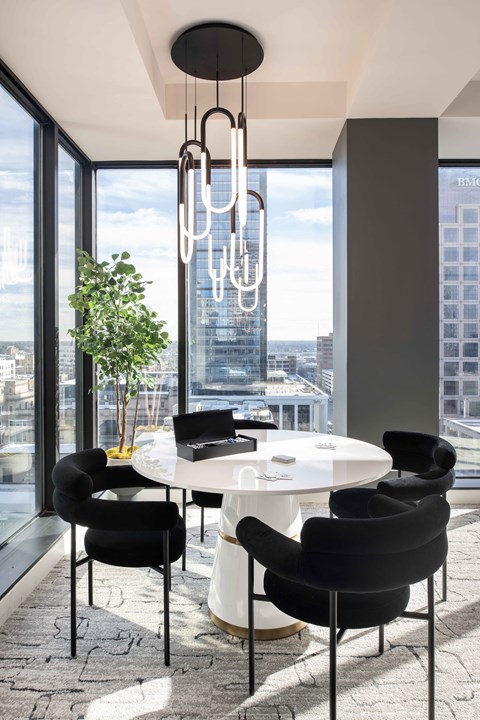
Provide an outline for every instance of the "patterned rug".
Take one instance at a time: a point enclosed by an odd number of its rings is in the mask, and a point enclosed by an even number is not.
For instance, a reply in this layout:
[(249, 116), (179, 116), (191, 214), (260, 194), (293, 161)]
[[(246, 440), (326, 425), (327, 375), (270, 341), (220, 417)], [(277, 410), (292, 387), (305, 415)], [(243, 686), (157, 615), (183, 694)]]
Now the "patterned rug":
[[(199, 543), (199, 511), (194, 507), (188, 511), (188, 572), (182, 573), (179, 565), (174, 568), (171, 602), (171, 667), (163, 666), (163, 641), (157, 634), (162, 622), (161, 578), (151, 571), (94, 565), (95, 606), (86, 605), (86, 566), (79, 568), (78, 596), (79, 635), (77, 659), (69, 657), (69, 588), (67, 559), (62, 561), (0, 629), (0, 717), (4, 720), (229, 720), (303, 720), (328, 718), (328, 630), (311, 626), (289, 639), (256, 643), (257, 692), (253, 697), (248, 697), (246, 648), (244, 641), (228, 636), (210, 624), (206, 600), (216, 538), (218, 511), (210, 511), (205, 546)], [(450, 524), (449, 595), (447, 603), (437, 601), (436, 644), (436, 720), (478, 720), (480, 710), (480, 511), (473, 508), (456, 508)], [(338, 718), (361, 720), (382, 719), (413, 720), (427, 718), (426, 646), (427, 632), (425, 621), (399, 620), (385, 628), (386, 652), (377, 657), (377, 631), (347, 632), (339, 647), (338, 674)], [(409, 609), (425, 608), (425, 587), (415, 587)], [(325, 512), (324, 507), (304, 506), (304, 517)]]

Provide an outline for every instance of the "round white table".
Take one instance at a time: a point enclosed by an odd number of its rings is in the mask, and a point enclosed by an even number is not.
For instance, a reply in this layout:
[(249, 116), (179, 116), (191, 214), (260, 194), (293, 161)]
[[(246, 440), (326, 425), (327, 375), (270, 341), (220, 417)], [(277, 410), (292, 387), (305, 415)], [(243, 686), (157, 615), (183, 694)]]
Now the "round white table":
[[(298, 538), (302, 525), (298, 495), (336, 490), (369, 483), (383, 477), (391, 468), (392, 458), (382, 449), (367, 443), (345, 437), (293, 431), (267, 430), (249, 430), (242, 433), (257, 438), (257, 451), (193, 462), (177, 457), (173, 433), (159, 433), (153, 442), (142, 447), (133, 454), (132, 461), (135, 470), (152, 480), (192, 490), (223, 493), (223, 499), (219, 524), (218, 539), (208, 598), (208, 604), (212, 620), (220, 628), (239, 637), (247, 637), (247, 555), (236, 538), (236, 525), (244, 516), (255, 516), (289, 537)], [(256, 638), (263, 639), (285, 637), (296, 632), (305, 625), (281, 612), (269, 603), (256, 603), (255, 614)], [(255, 565), (255, 592), (263, 593), (263, 567)], [(296, 457), (295, 463), (286, 465), (271, 461), (272, 456), (280, 454)], [(286, 473), (289, 479), (266, 480), (259, 477), (263, 474)], [(334, 448), (325, 447), (332, 444)]]

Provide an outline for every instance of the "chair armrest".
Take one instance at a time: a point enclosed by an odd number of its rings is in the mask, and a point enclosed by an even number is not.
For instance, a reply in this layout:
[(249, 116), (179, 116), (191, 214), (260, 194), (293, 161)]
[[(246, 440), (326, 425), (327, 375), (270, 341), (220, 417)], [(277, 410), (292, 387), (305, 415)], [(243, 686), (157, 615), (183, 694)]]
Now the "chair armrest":
[[(148, 531), (171, 530), (176, 524), (179, 517), (179, 510), (176, 502), (154, 501), (137, 502), (117, 500), (105, 500), (98, 498), (90, 498), (80, 503), (73, 509), (68, 499), (57, 492), (55, 496), (55, 507), (59, 515), (69, 521), (88, 528), (100, 530)], [(63, 506), (66, 501), (65, 513)]]
[(401, 501), (417, 501), (429, 495), (441, 495), (447, 492), (453, 486), (454, 480), (454, 475), (452, 471), (442, 472), (436, 470), (423, 474), (382, 480), (378, 483), (377, 488), (378, 493), (389, 496)]
[(368, 504), (367, 510), (371, 518), (384, 517), (408, 512), (412, 507), (412, 505), (378, 493), (373, 495)]
[(236, 531), (237, 537), (244, 548), (255, 560), (278, 576), (295, 581), (299, 579), (299, 568), (302, 549), (300, 544), (270, 527), (255, 517), (244, 517), (237, 525)]

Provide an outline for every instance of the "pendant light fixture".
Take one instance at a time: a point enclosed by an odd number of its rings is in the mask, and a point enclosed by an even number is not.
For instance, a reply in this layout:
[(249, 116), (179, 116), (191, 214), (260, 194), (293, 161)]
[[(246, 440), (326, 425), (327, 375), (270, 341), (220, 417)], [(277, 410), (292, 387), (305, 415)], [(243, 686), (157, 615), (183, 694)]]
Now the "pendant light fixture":
[[(245, 77), (260, 66), (263, 60), (263, 49), (254, 36), (243, 28), (225, 23), (207, 23), (188, 28), (175, 41), (171, 50), (172, 61), (185, 73), (185, 137), (179, 153), (178, 174), (178, 232), (180, 257), (186, 265), (192, 260), (196, 242), (204, 242), (208, 255), (208, 273), (212, 283), (212, 296), (217, 303), (224, 299), (225, 281), (229, 281), (237, 291), (239, 307), (246, 312), (252, 312), (258, 305), (258, 290), (263, 278), (265, 221), (263, 200), (258, 193), (248, 188), (247, 123), (245, 108)], [(230, 185), (227, 202), (219, 206), (213, 203), (211, 180), (212, 173), (211, 158), (207, 142), (207, 125), (213, 116), (223, 116), (229, 122), (230, 170)], [(216, 105), (203, 114), (200, 124), (200, 140), (197, 140), (196, 78), (214, 81), (216, 85)], [(233, 113), (219, 104), (219, 82), (233, 79), (241, 79), (241, 108), (236, 121)], [(218, 267), (215, 267), (212, 228), (215, 216), (230, 212), (230, 238), (226, 237), (220, 254)], [(258, 244), (258, 261), (251, 262), (248, 237), (248, 196), (257, 200), (259, 217)], [(188, 140), (187, 76), (195, 77), (194, 138)], [(200, 201), (205, 211), (205, 224), (202, 230), (197, 228), (196, 216)], [(200, 168), (194, 158), (192, 148), (200, 149)], [(196, 172), (200, 169), (200, 192), (196, 193)]]

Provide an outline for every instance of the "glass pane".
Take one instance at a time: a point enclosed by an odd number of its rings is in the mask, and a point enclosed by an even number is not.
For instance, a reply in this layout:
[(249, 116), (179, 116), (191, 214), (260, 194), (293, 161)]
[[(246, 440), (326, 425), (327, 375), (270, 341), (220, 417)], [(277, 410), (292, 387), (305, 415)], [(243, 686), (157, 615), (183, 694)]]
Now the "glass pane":
[(466, 262), (478, 262), (478, 248), (469, 246), (467, 247), (463, 247), (463, 261)]
[[(284, 428), (316, 430), (326, 433), (331, 426), (333, 381), (332, 346), (332, 177), (330, 169), (255, 168), (249, 170), (249, 187), (263, 196), (266, 212), (265, 278), (260, 286), (258, 307), (252, 312), (246, 312), (238, 306), (238, 292), (226, 276), (223, 301), (217, 303), (212, 294), (212, 281), (209, 276), (207, 245), (199, 241), (189, 268), (189, 410), (231, 407), (237, 418), (272, 420)], [(227, 214), (213, 217), (213, 267), (219, 268), (223, 246), (229, 242), (231, 217)], [(217, 168), (212, 172), (212, 192), (215, 206), (227, 204), (229, 194), (229, 171)], [(258, 252), (258, 212), (256, 202), (251, 202), (246, 230), (252, 263), (256, 263)], [(198, 229), (203, 228), (202, 205), (197, 199)], [(299, 314), (298, 295), (300, 288), (305, 299)], [(254, 299), (246, 294), (245, 304), (250, 305)]]
[(471, 281), (477, 282), (478, 280), (478, 268), (475, 266), (466, 266), (464, 267), (463, 268), (463, 280), (473, 282)]
[(463, 356), (466, 357), (477, 357), (478, 355), (478, 343), (474, 342), (470, 342), (466, 343), (463, 343)]
[(443, 296), (444, 300), (458, 300), (458, 286), (454, 285), (445, 285), (444, 288)]
[(76, 215), (77, 210), (76, 201), (77, 193), (78, 163), (60, 146), (58, 156), (59, 171), (58, 176), (58, 304), (59, 330), (59, 410), (58, 443), (61, 457), (75, 451), (77, 443), (76, 414), (76, 356), (74, 340), (68, 334), (68, 329), (75, 327), (75, 311), (68, 306), (68, 295), (75, 291), (76, 243), (77, 228)]
[(0, 543), (5, 541), (40, 510), (41, 495), (36, 490), (36, 473), (35, 450), (37, 438), (35, 411), (35, 373), (34, 292), (33, 262), (34, 246), (34, 188), (36, 123), (5, 90), (0, 87), (0, 294), (2, 309), (0, 316)]
[(463, 309), (463, 318), (466, 320), (473, 320), (477, 319), (478, 313), (478, 308), (476, 304), (464, 304)]
[(477, 285), (465, 285), (463, 289), (463, 299), (467, 301), (477, 300), (478, 296), (478, 289)]
[(444, 395), (448, 396), (451, 395), (458, 395), (458, 389), (459, 385), (457, 381), (444, 381)]
[(445, 362), (444, 365), (444, 376), (447, 377), (453, 376), (457, 376), (459, 371), (459, 363), (457, 362)]
[(457, 266), (445, 266), (444, 269), (444, 280), (448, 282), (458, 281), (459, 277), (459, 270)]
[(458, 338), (458, 327), (459, 327), (457, 323), (445, 323), (444, 322), (443, 327), (444, 338)]
[(463, 332), (464, 339), (465, 338), (471, 339), (478, 338), (478, 327), (477, 323), (464, 323)]
[(445, 243), (454, 243), (458, 242), (459, 232), (457, 227), (443, 227), (443, 231), (442, 236)]
[(464, 243), (478, 243), (478, 227), (464, 227), (463, 230), (463, 239)]
[(456, 304), (445, 304), (444, 306), (444, 310), (443, 315), (444, 319), (457, 319), (458, 317), (458, 305)]
[(473, 223), (478, 224), (478, 207), (463, 207), (462, 210), (462, 219), (463, 223)]
[[(139, 395), (136, 444), (148, 443), (152, 430), (172, 430), (172, 415), (177, 412), (178, 397), (177, 328), (177, 227), (176, 223), (177, 177), (176, 169), (103, 169), (97, 171), (97, 254), (99, 260), (111, 259), (112, 254), (128, 251), (131, 256), (130, 260), (146, 281), (152, 281), (147, 287), (145, 303), (158, 313), (158, 319), (166, 321), (165, 329), (173, 343), (160, 356), (160, 362), (148, 369), (154, 385), (150, 388), (142, 387)], [(115, 391), (107, 385), (98, 395), (98, 445), (105, 448), (117, 445), (115, 402)], [(130, 428), (136, 404), (132, 401), (129, 406)]]
[(444, 258), (443, 258), (445, 262), (458, 262), (459, 255), (459, 251), (458, 247), (448, 247), (448, 246), (444, 248)]

